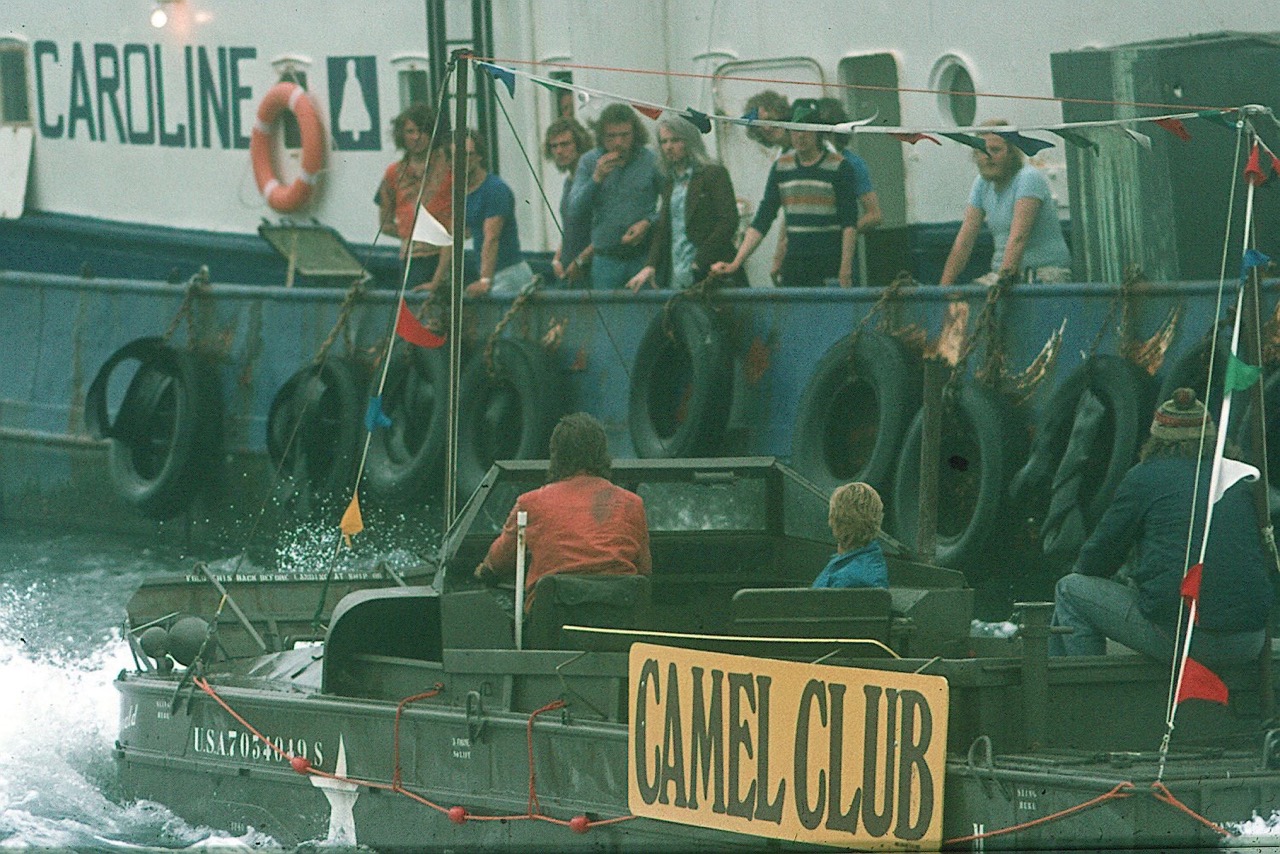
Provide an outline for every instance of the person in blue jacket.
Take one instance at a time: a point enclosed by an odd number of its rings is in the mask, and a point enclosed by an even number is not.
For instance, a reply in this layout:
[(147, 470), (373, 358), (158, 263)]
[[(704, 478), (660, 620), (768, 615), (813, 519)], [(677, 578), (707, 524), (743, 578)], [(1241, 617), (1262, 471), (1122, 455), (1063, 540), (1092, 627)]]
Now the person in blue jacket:
[[(1111, 503), (1080, 552), (1075, 569), (1057, 582), (1053, 624), (1071, 631), (1050, 637), (1050, 655), (1104, 655), (1108, 638), (1157, 660), (1171, 661), (1179, 631), (1181, 589), (1190, 542), (1192, 563), (1198, 555), (1204, 525), (1216, 435), (1216, 424), (1190, 388), (1180, 388), (1157, 409), (1138, 463), (1126, 473)], [(1252, 660), (1261, 652), (1274, 596), (1258, 516), (1245, 482), (1229, 487), (1214, 506), (1200, 588), (1198, 616), (1190, 652), (1200, 663)]]
[(883, 520), (884, 510), (881, 498), (873, 487), (863, 482), (852, 482), (838, 487), (832, 494), (829, 504), (829, 525), (836, 538), (839, 552), (834, 555), (812, 584), (812, 588), (888, 587), (888, 573), (885, 558), (879, 542), (875, 539)]

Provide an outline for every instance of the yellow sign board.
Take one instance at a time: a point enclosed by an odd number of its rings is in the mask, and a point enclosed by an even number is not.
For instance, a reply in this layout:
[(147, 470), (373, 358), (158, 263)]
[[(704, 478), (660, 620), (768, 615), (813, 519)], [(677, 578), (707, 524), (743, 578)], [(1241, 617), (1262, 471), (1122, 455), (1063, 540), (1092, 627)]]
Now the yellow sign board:
[(935, 849), (940, 845), (948, 711), (948, 685), (943, 677), (779, 661), (636, 643), (630, 651), (629, 806), (634, 815), (766, 837), (860, 848)]

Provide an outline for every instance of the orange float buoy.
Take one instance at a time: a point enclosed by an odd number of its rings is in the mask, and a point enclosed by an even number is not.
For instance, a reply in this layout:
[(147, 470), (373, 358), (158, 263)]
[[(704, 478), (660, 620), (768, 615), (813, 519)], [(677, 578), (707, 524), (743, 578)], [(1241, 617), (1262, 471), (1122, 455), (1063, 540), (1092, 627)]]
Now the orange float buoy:
[[(281, 212), (295, 211), (307, 202), (324, 163), (325, 149), (323, 127), (313, 103), (303, 88), (294, 82), (282, 81), (271, 88), (260, 103), (257, 112), (257, 119), (251, 135), (250, 154), (257, 187), (272, 209)], [(281, 111), (287, 109), (296, 116), (301, 134), (302, 146), (301, 175), (287, 186), (283, 185), (275, 173), (272, 161), (272, 128)]]

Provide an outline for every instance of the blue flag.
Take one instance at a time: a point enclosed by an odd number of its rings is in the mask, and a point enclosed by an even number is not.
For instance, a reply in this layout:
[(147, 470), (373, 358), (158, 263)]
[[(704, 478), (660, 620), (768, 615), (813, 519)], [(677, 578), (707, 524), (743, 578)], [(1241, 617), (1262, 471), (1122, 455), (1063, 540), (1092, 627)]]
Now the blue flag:
[(371, 433), (375, 431), (379, 427), (383, 428), (390, 427), (392, 423), (391, 419), (383, 412), (380, 396), (374, 396), (369, 401), (364, 420), (366, 430)]

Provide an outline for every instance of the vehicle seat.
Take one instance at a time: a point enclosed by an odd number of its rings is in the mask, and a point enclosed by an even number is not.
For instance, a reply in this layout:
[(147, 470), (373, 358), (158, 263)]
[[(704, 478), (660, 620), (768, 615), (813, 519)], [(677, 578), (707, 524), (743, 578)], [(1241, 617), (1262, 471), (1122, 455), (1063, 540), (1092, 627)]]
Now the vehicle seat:
[(750, 588), (739, 590), (732, 599), (731, 610), (735, 629), (739, 634), (770, 637), (868, 639), (889, 643), (892, 620), (892, 598), (889, 590), (881, 588)]
[(651, 598), (649, 576), (640, 575), (566, 574), (548, 574), (537, 581), (524, 629), (523, 644), (526, 649), (566, 649), (561, 630), (566, 624), (606, 628), (636, 629), (646, 627)]

